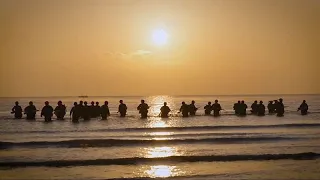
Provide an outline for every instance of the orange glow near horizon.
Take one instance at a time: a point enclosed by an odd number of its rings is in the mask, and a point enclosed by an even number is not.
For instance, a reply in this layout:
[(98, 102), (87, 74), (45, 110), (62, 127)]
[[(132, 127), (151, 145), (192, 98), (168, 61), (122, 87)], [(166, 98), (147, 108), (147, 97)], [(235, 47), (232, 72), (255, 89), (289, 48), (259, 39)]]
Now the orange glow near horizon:
[[(273, 94), (320, 93), (320, 77), (318, 71), (320, 56), (318, 52), (320, 27), (318, 21), (320, 14), (318, 1), (257, 1), (253, 0), (219, 1), (180, 0), (168, 1), (141, 0), (137, 1), (120, 1), (116, 0), (100, 1), (75, 0), (67, 1), (31, 1), (18, 0), (14, 1), (0, 1), (0, 21), (2, 25), (0, 35), (0, 97), (16, 96), (20, 97), (59, 96), (76, 96), (85, 94), (89, 96), (140, 95), (145, 96), (161, 94), (176, 95), (243, 94)], [(159, 107), (164, 102), (159, 100)]]

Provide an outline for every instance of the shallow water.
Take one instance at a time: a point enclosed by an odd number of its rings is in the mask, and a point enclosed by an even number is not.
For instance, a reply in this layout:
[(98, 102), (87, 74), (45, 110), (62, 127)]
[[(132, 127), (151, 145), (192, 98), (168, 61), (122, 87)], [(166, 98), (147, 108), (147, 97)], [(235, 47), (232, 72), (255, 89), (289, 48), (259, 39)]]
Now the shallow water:
[[(233, 103), (239, 100), (246, 100), (249, 107), (254, 100), (261, 100), (266, 101), (280, 98), (280, 96), (178, 96), (122, 97), (129, 109), (127, 117), (123, 118), (118, 117), (117, 108), (120, 97), (96, 97), (84, 99), (90, 101), (99, 101), (101, 105), (106, 100), (110, 102), (111, 117), (105, 121), (94, 119), (76, 124), (71, 123), (68, 116), (65, 121), (54, 121), (50, 123), (44, 123), (42, 118), (38, 116), (36, 121), (14, 120), (10, 112), (14, 101), (19, 100), (23, 107), (32, 99), (35, 103), (36, 107), (40, 109), (44, 101), (48, 100), (54, 104), (59, 100), (63, 100), (69, 111), (74, 101), (80, 101), (78, 97), (30, 98), (0, 98), (0, 173), (2, 179), (45, 179), (49, 177), (55, 179), (106, 179), (129, 178), (150, 178), (215, 179), (318, 179), (320, 175), (319, 169), (320, 145), (320, 95), (310, 95), (281, 96), (284, 100), (286, 111), (284, 118), (268, 115), (261, 117), (250, 115), (241, 118), (233, 115), (232, 109)], [(183, 100), (187, 102), (195, 100), (199, 110), (196, 117), (182, 118), (177, 110)], [(203, 108), (206, 103), (218, 98), (224, 110), (221, 117), (204, 116)], [(136, 109), (141, 99), (145, 99), (151, 107), (148, 119), (140, 119)], [(168, 102), (168, 106), (173, 110), (172, 115), (164, 119), (157, 117), (160, 108), (164, 101)], [(301, 116), (296, 110), (303, 99), (307, 100), (311, 113), (306, 116)]]

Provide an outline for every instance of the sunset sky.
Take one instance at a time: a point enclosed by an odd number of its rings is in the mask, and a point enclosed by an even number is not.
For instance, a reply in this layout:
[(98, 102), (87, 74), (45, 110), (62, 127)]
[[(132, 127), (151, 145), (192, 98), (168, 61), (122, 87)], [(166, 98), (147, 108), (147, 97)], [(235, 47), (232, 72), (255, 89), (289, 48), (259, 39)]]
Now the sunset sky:
[(279, 94), (320, 93), (320, 1), (316, 0), (91, 0), (0, 0), (0, 96), (70, 96), (87, 95), (91, 96), (110, 95), (156, 95), (160, 94), (177, 95), (252, 94)]

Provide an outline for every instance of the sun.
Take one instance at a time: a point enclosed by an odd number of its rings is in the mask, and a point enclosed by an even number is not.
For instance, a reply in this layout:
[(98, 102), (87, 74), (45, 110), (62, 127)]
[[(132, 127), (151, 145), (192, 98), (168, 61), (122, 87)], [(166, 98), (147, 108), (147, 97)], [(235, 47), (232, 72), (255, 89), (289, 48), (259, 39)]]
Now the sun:
[(153, 31), (152, 36), (152, 40), (155, 45), (160, 46), (166, 45), (168, 40), (168, 35), (165, 30), (161, 29), (157, 29)]

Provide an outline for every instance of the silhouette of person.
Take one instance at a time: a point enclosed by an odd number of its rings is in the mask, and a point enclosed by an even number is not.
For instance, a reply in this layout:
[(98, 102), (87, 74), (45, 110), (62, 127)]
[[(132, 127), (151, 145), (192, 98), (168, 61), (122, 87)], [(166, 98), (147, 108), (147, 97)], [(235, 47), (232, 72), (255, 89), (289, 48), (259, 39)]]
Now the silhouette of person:
[(83, 110), (84, 104), (83, 106), (83, 101), (80, 101), (78, 106), (79, 112), (79, 118), (83, 118)]
[(269, 114), (271, 114), (275, 112), (275, 107), (274, 109), (275, 104), (274, 106), (273, 101), (269, 101), (267, 108), (268, 108)]
[(254, 102), (251, 106), (251, 107), (252, 111), (251, 109), (252, 114), (257, 114), (258, 110), (258, 104), (257, 100), (255, 101)]
[(120, 117), (125, 117), (126, 116), (127, 108), (126, 104), (123, 103), (123, 100), (120, 100), (119, 102), (120, 104), (118, 108), (118, 112), (120, 113)]
[(66, 106), (62, 104), (62, 101), (58, 101), (57, 106), (54, 110), (54, 112), (57, 118), (57, 120), (64, 120), (64, 116), (66, 115)]
[(141, 114), (141, 118), (147, 118), (148, 111), (149, 107), (148, 104), (146, 104), (144, 100), (141, 100), (141, 104), (137, 107), (137, 111), (138, 109), (140, 114)]
[(74, 102), (74, 105), (70, 111), (70, 117), (72, 118), (72, 122), (76, 123), (79, 122), (80, 114), (80, 107), (77, 102)]
[(182, 105), (180, 109), (180, 112), (182, 112), (183, 117), (188, 117), (189, 111), (189, 107), (183, 100)]
[(212, 106), (214, 116), (220, 116), (220, 111), (222, 110), (221, 106), (218, 102), (218, 100), (215, 100), (215, 102)]
[(258, 107), (258, 108), (257, 112), (258, 110), (257, 115), (260, 116), (264, 116), (265, 114), (265, 104), (264, 106), (263, 101), (260, 101)]
[(278, 102), (276, 104), (276, 112), (278, 117), (284, 116), (284, 107), (283, 100), (281, 97)]
[(106, 101), (105, 100), (104, 105), (101, 106), (101, 114), (102, 120), (106, 120), (108, 115), (109, 117), (110, 115), (110, 113), (108, 105), (108, 101)]
[(17, 102), (16, 100), (15, 105), (12, 109), (12, 112), (10, 113), (14, 114), (15, 119), (21, 119), (22, 117), (22, 107), (20, 106), (18, 100)]
[(35, 106), (34, 106), (32, 101), (29, 102), (29, 106), (27, 106), (24, 110), (25, 115), (26, 113), (26, 119), (29, 120), (35, 120), (35, 118), (37, 110)]
[(308, 113), (308, 106), (306, 102), (306, 100), (303, 100), (302, 104), (300, 105), (297, 111), (301, 111), (301, 115), (307, 115)]
[(239, 115), (244, 116), (246, 115), (246, 111), (248, 107), (245, 103), (244, 100), (242, 100), (240, 105), (239, 108)]
[(171, 110), (170, 109), (167, 105), (167, 102), (164, 102), (164, 104), (160, 109), (161, 112), (160, 115), (162, 118), (168, 118), (168, 115)]
[(234, 104), (233, 108), (235, 112), (236, 115), (239, 115), (240, 113), (240, 109), (239, 109), (241, 105), (241, 103), (239, 100), (238, 102)]
[(93, 101), (92, 100), (91, 105), (89, 109), (89, 111), (90, 117), (94, 118), (98, 116), (96, 116), (96, 111), (95, 102)]
[(198, 108), (195, 107), (195, 102), (193, 99), (191, 103), (189, 106), (189, 110), (190, 116), (195, 116), (195, 114), (198, 109)]
[(210, 115), (212, 110), (211, 102), (207, 102), (209, 103), (204, 107), (205, 111), (205, 115)]
[(89, 107), (87, 101), (86, 102), (85, 100), (84, 105), (82, 108), (82, 116), (85, 121), (91, 120), (90, 119), (90, 117), (91, 113), (90, 115), (91, 109), (90, 105)]
[(49, 122), (52, 121), (52, 118), (54, 110), (52, 107), (53, 106), (50, 106), (48, 101), (46, 101), (45, 104), (46, 105), (42, 108), (41, 113), (41, 117), (44, 116), (45, 120), (45, 122)]
[(99, 105), (99, 102), (96, 102), (95, 111), (95, 117), (100, 117), (101, 113), (101, 109)]

